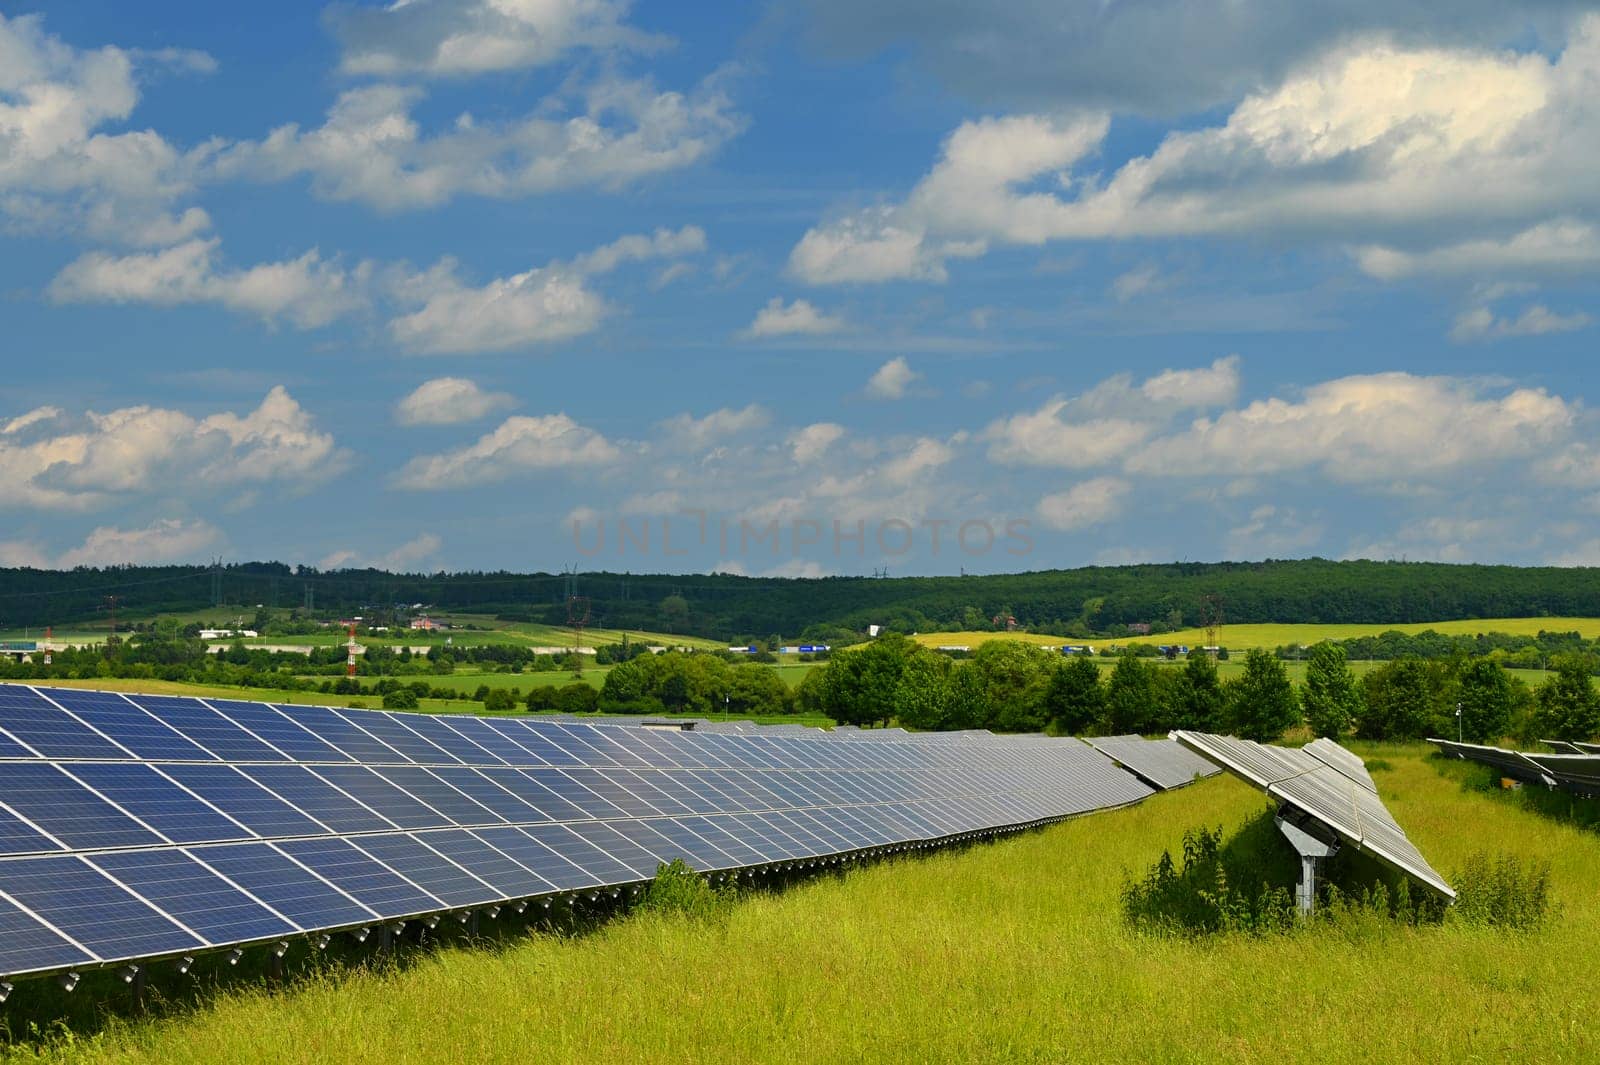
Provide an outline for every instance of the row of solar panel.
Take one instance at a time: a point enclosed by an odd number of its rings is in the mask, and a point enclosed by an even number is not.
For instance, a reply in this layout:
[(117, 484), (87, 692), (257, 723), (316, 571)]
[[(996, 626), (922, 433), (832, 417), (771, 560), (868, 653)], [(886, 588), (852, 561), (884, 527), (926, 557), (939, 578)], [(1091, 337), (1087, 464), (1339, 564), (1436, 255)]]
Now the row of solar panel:
[[(329, 708), (0, 685), (0, 759), (115, 760), (340, 763), (420, 765), (843, 769), (890, 769), (971, 765), (973, 755), (948, 756), (940, 746), (915, 757), (919, 765), (908, 764), (898, 745), (846, 745), (805, 735), (751, 736), (587, 725), (530, 718), (408, 714)], [(974, 747), (990, 765), (1015, 765), (1015, 747)]]
[(1047, 798), (1065, 812), (1134, 800), (1149, 792), (1108, 764), (1097, 766), (1077, 760), (1008, 771), (986, 769), (894, 774), (859, 772), (546, 768), (254, 765), (239, 766), (186, 763), (10, 763), (0, 770), (0, 855), (406, 830), (841, 807), (960, 798)]
[(720, 870), (821, 857), (1007, 825), (1017, 812), (1006, 804), (979, 801), (774, 813), (419, 832), (49, 856), (0, 861), (0, 974), (16, 977), (27, 973), (139, 960), (280, 938), (287, 935), (366, 925), (560, 892), (631, 884), (654, 876), (659, 865), (679, 857), (700, 870)]
[(1553, 753), (1513, 751), (1492, 746), (1465, 743), (1434, 738), (1428, 741), (1439, 747), (1444, 754), (1492, 766), (1506, 776), (1522, 781), (1541, 784), (1587, 797), (1600, 796), (1600, 754), (1586, 752), (1583, 748), (1596, 746), (1591, 744), (1571, 744), (1575, 752)]

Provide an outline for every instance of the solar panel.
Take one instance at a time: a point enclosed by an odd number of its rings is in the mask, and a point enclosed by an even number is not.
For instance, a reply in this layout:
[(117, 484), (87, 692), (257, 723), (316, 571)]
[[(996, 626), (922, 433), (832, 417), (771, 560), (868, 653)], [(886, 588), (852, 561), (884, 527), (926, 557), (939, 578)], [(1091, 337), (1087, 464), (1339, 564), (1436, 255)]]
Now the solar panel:
[(1374, 790), (1355, 778), (1349, 769), (1335, 769), (1329, 762), (1360, 758), (1329, 740), (1317, 756), (1304, 750), (1271, 746), (1232, 737), (1178, 730), (1172, 738), (1289, 807), (1321, 823), (1350, 845), (1370, 854), (1438, 894), (1454, 899), (1455, 893), (1409, 841)]
[(500, 904), (554, 892), (619, 888), (652, 878), (661, 863), (677, 859), (705, 872), (793, 863), (1055, 819), (1140, 800), (1151, 788), (1076, 741), (999, 742), (998, 736), (936, 743), (901, 733), (858, 744), (815, 730), (755, 729), (721, 734), (515, 718), (442, 717), (0, 685), (0, 978), (141, 960)]
[(1191, 783), (1198, 777), (1209, 776), (1221, 771), (1213, 763), (1192, 753), (1172, 739), (1148, 740), (1136, 735), (1084, 738), (1085, 742), (1158, 789), (1167, 790)]

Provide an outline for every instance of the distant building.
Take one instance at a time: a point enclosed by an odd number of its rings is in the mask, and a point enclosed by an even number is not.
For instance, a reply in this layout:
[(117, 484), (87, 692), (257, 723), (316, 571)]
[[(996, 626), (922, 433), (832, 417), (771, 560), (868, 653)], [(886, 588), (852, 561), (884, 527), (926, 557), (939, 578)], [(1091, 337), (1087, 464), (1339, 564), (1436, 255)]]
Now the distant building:
[(426, 616), (421, 616), (412, 619), (409, 624), (409, 629), (423, 631), (442, 631), (448, 629), (448, 625), (437, 622)]
[(213, 640), (237, 638), (255, 638), (259, 635), (258, 631), (245, 629), (201, 629), (198, 636), (203, 640)]
[(1093, 655), (1093, 648), (1088, 645), (1064, 645), (1060, 647), (1060, 653), (1067, 656), (1080, 655)]
[(1126, 627), (1131, 634), (1140, 635), (1149, 635), (1151, 631), (1151, 623), (1137, 622), (1135, 623), (1129, 623)]

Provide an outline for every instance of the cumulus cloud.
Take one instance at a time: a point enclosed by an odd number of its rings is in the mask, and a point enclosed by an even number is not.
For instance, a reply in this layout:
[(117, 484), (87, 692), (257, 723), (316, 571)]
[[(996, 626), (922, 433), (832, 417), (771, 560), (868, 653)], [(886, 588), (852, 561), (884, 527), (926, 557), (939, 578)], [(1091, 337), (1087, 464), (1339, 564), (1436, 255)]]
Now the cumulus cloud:
[(515, 398), (505, 393), (485, 391), (468, 378), (440, 377), (425, 382), (398, 402), (395, 411), (395, 420), (402, 425), (449, 425), (477, 420), (493, 412), (515, 405)]
[(825, 314), (805, 299), (797, 299), (786, 305), (780, 297), (773, 297), (757, 314), (745, 335), (755, 338), (795, 335), (822, 335), (839, 331), (845, 326), (841, 318)]
[(699, 418), (685, 412), (660, 422), (661, 426), (669, 435), (694, 447), (702, 447), (719, 440), (765, 426), (770, 420), (770, 413), (758, 404), (750, 404), (741, 409), (723, 408)]
[(1145, 398), (1158, 403), (1168, 403), (1185, 407), (1210, 407), (1230, 404), (1236, 399), (1239, 387), (1239, 355), (1230, 355), (1214, 361), (1209, 367), (1196, 369), (1169, 369), (1143, 382), (1139, 390)]
[(1044, 496), (1037, 505), (1037, 514), (1046, 526), (1057, 531), (1072, 531), (1104, 523), (1120, 515), (1132, 487), (1127, 481), (1114, 477), (1100, 477), (1081, 482), (1064, 491)]
[(301, 328), (317, 328), (364, 307), (369, 299), (366, 289), (373, 268), (367, 263), (348, 270), (334, 262), (324, 261), (315, 248), (295, 259), (261, 264), (240, 271), (218, 267), (215, 254), (220, 242), (214, 239), (194, 239), (159, 251), (119, 256), (102, 252), (87, 253), (65, 267), (50, 284), (47, 295), (56, 303), (112, 302), (117, 303), (148, 303), (160, 306), (213, 302), (234, 311), (255, 314), (271, 322), (284, 318)]
[(80, 566), (103, 566), (195, 561), (204, 550), (214, 546), (223, 536), (218, 529), (202, 520), (164, 519), (143, 528), (127, 529), (105, 526), (95, 528), (80, 546), (66, 551), (55, 560), (55, 568), (68, 569)]
[(466, 486), (502, 480), (521, 474), (567, 468), (608, 466), (621, 458), (621, 450), (596, 431), (580, 425), (563, 413), (540, 416), (513, 416), (470, 446), (436, 455), (418, 456), (409, 461), (394, 478), (399, 487), (417, 490), (432, 490)]
[(829, 448), (846, 434), (845, 428), (837, 423), (821, 422), (808, 425), (791, 433), (787, 440), (791, 456), (796, 464), (805, 465), (818, 459), (827, 452)]
[(1380, 245), (1368, 245), (1354, 250), (1360, 269), (1377, 279), (1392, 280), (1416, 275), (1453, 276), (1517, 275), (1589, 271), (1600, 267), (1600, 232), (1592, 225), (1573, 218), (1534, 225), (1503, 239), (1489, 238), (1471, 240), (1413, 252)]
[(1583, 312), (1559, 314), (1540, 304), (1533, 304), (1514, 318), (1498, 317), (1488, 306), (1481, 306), (1464, 312), (1456, 318), (1451, 331), (1451, 339), (1460, 342), (1490, 341), (1508, 338), (1570, 332), (1585, 328), (1593, 323), (1593, 317)]
[(1149, 441), (1129, 457), (1125, 467), (1131, 472), (1160, 475), (1262, 475), (1314, 469), (1335, 482), (1397, 483), (1413, 477), (1436, 477), (1468, 467), (1537, 455), (1567, 435), (1576, 417), (1575, 407), (1541, 389), (1519, 388), (1501, 392), (1475, 381), (1394, 372), (1344, 377), (1310, 386), (1299, 400), (1269, 398), (1195, 422), (1188, 430)]
[(1104, 465), (1142, 444), (1153, 430), (1148, 424), (1123, 418), (1099, 418), (1078, 421), (1063, 417), (1071, 401), (1057, 396), (1038, 410), (999, 419), (989, 425), (979, 437), (989, 443), (989, 455), (992, 461), (1005, 464), (1043, 466), (1077, 469)]
[(714, 78), (690, 94), (657, 90), (646, 82), (611, 79), (588, 86), (577, 99), (550, 99), (534, 112), (512, 121), (485, 121), (463, 112), (447, 132), (426, 134), (412, 114), (423, 98), (421, 89), (382, 84), (349, 89), (337, 99), (322, 126), (306, 130), (294, 123), (277, 128), (261, 140), (235, 143), (219, 150), (208, 171), (214, 177), (264, 181), (309, 177), (314, 193), (327, 200), (359, 202), (386, 212), (436, 206), (463, 195), (512, 198), (582, 187), (618, 188), (648, 176), (688, 166), (703, 159), (740, 131), (743, 123)]
[(199, 53), (142, 53), (112, 47), (82, 51), (46, 32), (40, 16), (0, 16), (0, 224), (26, 231), (65, 230), (135, 244), (162, 244), (186, 239), (210, 225), (204, 210), (178, 202), (193, 189), (193, 173), (210, 148), (184, 153), (151, 130), (105, 133), (103, 128), (129, 119), (139, 101), (138, 72), (141, 65), (157, 64), (203, 71), (210, 59)]
[(432, 533), (422, 533), (387, 552), (376, 555), (366, 555), (351, 549), (336, 550), (323, 557), (317, 564), (318, 570), (331, 571), (346, 568), (373, 568), (396, 572), (420, 572), (421, 565), (436, 556), (444, 541), (437, 535)]
[(909, 388), (923, 376), (911, 368), (906, 358), (902, 356), (890, 360), (882, 365), (870, 378), (866, 387), (867, 394), (875, 398), (893, 400), (905, 397)]
[(4, 502), (20, 506), (77, 509), (98, 507), (126, 494), (155, 490), (180, 493), (229, 486), (277, 483), (293, 488), (317, 483), (343, 471), (350, 456), (336, 445), (333, 435), (318, 431), (310, 415), (281, 386), (273, 388), (255, 410), (243, 415), (223, 411), (198, 419), (181, 411), (145, 406), (122, 408), (105, 413), (88, 412), (68, 425), (65, 416), (35, 423), (34, 430), (49, 424), (51, 432), (19, 430), (0, 439), (0, 477), (8, 486)]
[(417, 309), (389, 321), (390, 336), (410, 351), (427, 354), (467, 354), (523, 348), (568, 339), (594, 331), (609, 309), (604, 299), (589, 286), (589, 279), (627, 263), (697, 253), (706, 247), (705, 233), (697, 227), (688, 226), (676, 231), (663, 229), (649, 235), (630, 235), (566, 262), (556, 262), (474, 288), (458, 278), (454, 262), (446, 260), (425, 273), (403, 275), (392, 285), (391, 296), (401, 303), (416, 305)]
[(344, 5), (330, 9), (327, 20), (344, 49), (340, 64), (346, 73), (385, 76), (416, 73), (437, 76), (467, 76), (497, 71), (546, 66), (577, 50), (643, 50), (665, 46), (665, 42), (624, 25), (628, 4), (608, 0), (546, 0), (536, 3), (489, 0), (417, 0), (380, 7)]
[[(1104, 179), (1083, 166), (1103, 142), (1110, 123), (1105, 114), (1016, 115), (965, 122), (947, 138), (939, 159), (904, 201), (819, 226), (804, 236), (791, 255), (791, 269), (809, 281), (942, 278), (942, 241), (1031, 245), (1047, 241), (1272, 233), (1276, 236), (1388, 245), (1386, 238), (1513, 224), (1535, 226), (1600, 206), (1600, 186), (1591, 180), (1600, 141), (1600, 114), (1589, 104), (1600, 69), (1600, 14), (1577, 22), (1560, 57), (1366, 42), (1341, 45), (1289, 73), (1277, 86), (1245, 95), (1221, 125), (1170, 132), (1151, 154), (1129, 160)], [(889, 232), (896, 235), (894, 268), (843, 276), (832, 265), (884, 259), (878, 250)], [(1380, 255), (1367, 257), (1380, 271), (1397, 269)]]

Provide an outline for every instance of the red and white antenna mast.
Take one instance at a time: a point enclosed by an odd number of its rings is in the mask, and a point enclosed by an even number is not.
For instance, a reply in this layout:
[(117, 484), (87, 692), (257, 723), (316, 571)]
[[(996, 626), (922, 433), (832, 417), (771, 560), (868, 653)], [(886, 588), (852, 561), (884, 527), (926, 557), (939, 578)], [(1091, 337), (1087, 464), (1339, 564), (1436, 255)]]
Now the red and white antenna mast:
[(353, 678), (356, 674), (356, 641), (355, 637), (356, 625), (352, 622), (348, 628), (347, 657), (347, 676)]

